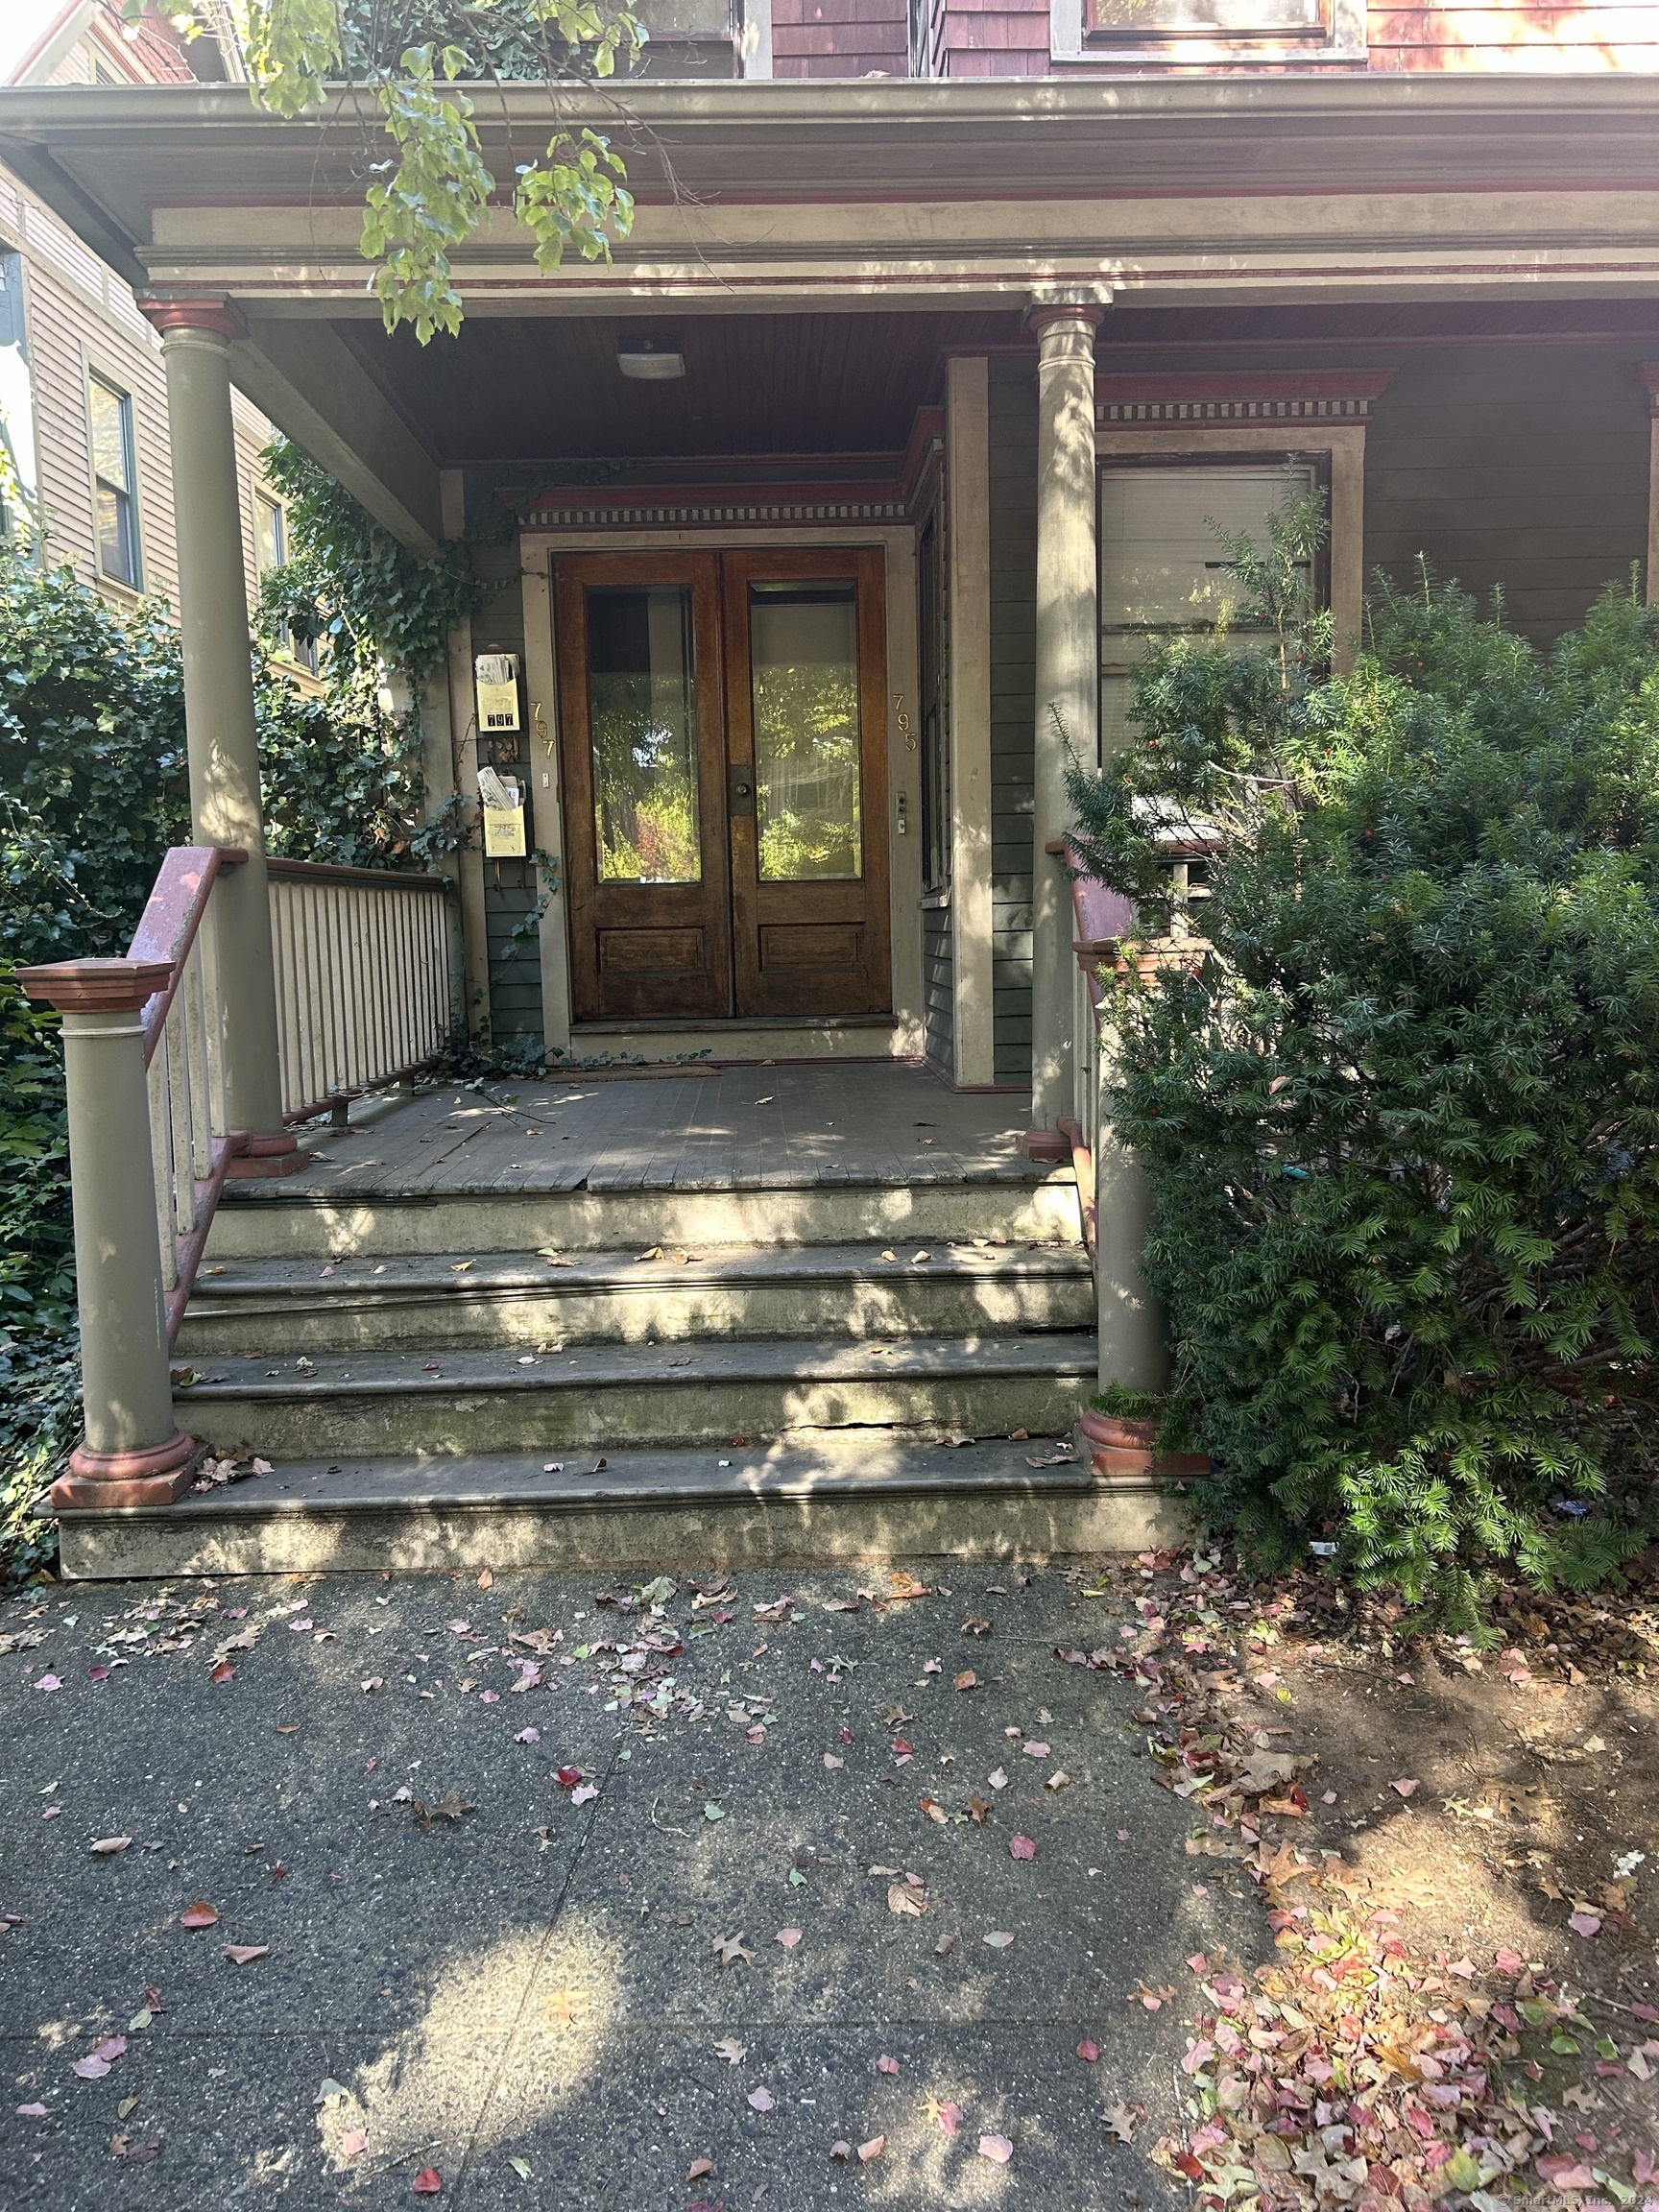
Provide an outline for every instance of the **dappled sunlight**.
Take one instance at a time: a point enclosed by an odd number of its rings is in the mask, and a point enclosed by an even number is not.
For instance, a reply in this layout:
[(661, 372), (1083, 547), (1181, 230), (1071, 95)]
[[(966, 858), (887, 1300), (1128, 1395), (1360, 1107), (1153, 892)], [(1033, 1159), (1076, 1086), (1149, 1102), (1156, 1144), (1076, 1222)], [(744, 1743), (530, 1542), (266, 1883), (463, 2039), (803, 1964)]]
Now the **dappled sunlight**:
[(335, 2172), (354, 2171), (366, 2153), (377, 2167), (466, 2143), (484, 2152), (550, 2119), (591, 2085), (600, 2073), (610, 2032), (625, 2009), (623, 1947), (589, 1915), (569, 1912), (548, 1932), (527, 1928), (484, 1950), (456, 1956), (438, 1967), (423, 2017), (330, 2087), (326, 2084), (316, 2120), (324, 2150)]

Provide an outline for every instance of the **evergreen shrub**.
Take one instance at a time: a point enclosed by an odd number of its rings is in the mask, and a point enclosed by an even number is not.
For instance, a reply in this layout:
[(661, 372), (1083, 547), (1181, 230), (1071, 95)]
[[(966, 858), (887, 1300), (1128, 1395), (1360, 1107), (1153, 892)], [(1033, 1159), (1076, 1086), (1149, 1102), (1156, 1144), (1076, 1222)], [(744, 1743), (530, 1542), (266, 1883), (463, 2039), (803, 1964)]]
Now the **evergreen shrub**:
[(1363, 1584), (1388, 1584), (1477, 1633), (1486, 1580), (1502, 1569), (1585, 1588), (1629, 1560), (1656, 1530), (1655, 1344), (1659, 1314), (1659, 612), (1610, 587), (1580, 627), (1544, 653), (1426, 569), (1413, 592), (1376, 583), (1359, 663), (1348, 677), (1321, 673), (1330, 632), (1305, 618), (1300, 596), (1324, 523), (1315, 503), (1288, 501), (1264, 550), (1230, 543), (1267, 641), (1222, 636), (1156, 646), (1135, 682), (1139, 741), (1096, 776), (1074, 773), (1071, 791), (1089, 869), (1135, 898), (1148, 935), (1170, 927), (1170, 843), (1211, 841), (1210, 894), (1190, 921), (1214, 948), (1197, 974), (1165, 972), (1118, 994), (1112, 1088), (1118, 1124), (1143, 1160), (1155, 1201), (1145, 1269), (1170, 1314), (1175, 1358), (1172, 1403), (1218, 1464), (1219, 1515), (1269, 1565), (1318, 1540)]

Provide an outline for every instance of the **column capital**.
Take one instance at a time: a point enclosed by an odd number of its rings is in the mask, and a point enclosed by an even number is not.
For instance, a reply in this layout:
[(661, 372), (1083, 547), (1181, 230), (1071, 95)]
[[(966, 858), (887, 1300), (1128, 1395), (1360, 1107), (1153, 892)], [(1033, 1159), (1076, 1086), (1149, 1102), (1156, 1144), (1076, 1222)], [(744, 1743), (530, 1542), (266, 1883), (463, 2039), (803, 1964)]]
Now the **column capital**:
[(142, 297), (137, 301), (140, 311), (163, 338), (175, 330), (204, 331), (228, 342), (247, 336), (247, 321), (238, 305), (222, 296), (187, 299)]
[(1040, 287), (1034, 290), (1025, 317), (1027, 326), (1039, 335), (1051, 325), (1062, 323), (1094, 328), (1099, 325), (1114, 297), (1112, 287), (1105, 285), (1058, 285)]

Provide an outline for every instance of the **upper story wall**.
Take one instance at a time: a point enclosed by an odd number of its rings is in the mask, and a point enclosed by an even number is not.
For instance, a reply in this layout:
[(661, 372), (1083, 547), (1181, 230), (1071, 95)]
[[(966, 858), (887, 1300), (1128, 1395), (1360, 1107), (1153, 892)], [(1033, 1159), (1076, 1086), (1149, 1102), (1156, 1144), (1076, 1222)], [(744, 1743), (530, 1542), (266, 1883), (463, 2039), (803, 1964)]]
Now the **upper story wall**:
[[(908, 16), (888, 0), (772, 0), (776, 75), (1037, 76), (1050, 74), (1257, 74), (1262, 69), (1385, 73), (1490, 71), (1548, 73), (1659, 71), (1659, 5), (1589, 7), (1551, 5), (1545, 0), (1408, 0), (1403, 5), (1366, 4), (1366, 0), (912, 0)], [(1056, 60), (1056, 47), (1080, 56)]]

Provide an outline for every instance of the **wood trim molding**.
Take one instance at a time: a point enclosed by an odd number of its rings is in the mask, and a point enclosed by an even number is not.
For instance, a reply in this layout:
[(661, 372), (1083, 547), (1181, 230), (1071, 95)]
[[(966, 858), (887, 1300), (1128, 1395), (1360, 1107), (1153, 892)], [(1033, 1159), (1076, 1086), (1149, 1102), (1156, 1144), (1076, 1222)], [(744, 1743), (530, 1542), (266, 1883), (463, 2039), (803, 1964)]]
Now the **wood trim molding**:
[(582, 503), (572, 493), (557, 505), (545, 499), (528, 509), (523, 525), (527, 530), (705, 528), (709, 527), (788, 527), (798, 525), (854, 524), (891, 525), (907, 521), (909, 506), (904, 496), (846, 498), (833, 497), (736, 500), (733, 499)]
[(1229, 424), (1367, 423), (1373, 404), (1391, 381), (1392, 372), (1336, 373), (1129, 375), (1098, 374), (1095, 380), (1096, 425), (1100, 428), (1162, 428), (1182, 425), (1223, 427)]

